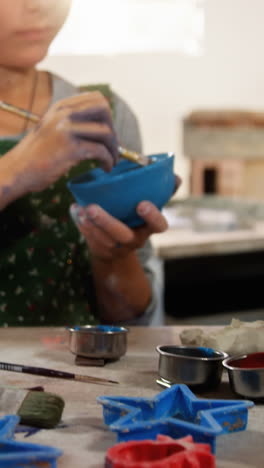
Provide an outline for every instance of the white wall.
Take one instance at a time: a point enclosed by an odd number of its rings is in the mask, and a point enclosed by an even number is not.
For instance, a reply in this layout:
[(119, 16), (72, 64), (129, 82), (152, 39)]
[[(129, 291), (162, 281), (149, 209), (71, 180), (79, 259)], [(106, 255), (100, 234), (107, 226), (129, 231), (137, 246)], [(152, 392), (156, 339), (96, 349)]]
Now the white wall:
[(122, 55), (109, 58), (96, 56), (56, 57), (49, 57), (41, 64), (42, 68), (47, 68), (63, 76), (76, 84), (100, 82), (107, 82), (130, 103), (138, 116), (142, 129), (145, 152), (148, 154), (161, 151), (176, 151), (176, 170), (183, 178), (184, 182), (179, 195), (184, 196), (188, 191), (188, 163), (182, 155), (181, 140), (181, 120), (184, 115), (195, 108), (237, 108), (264, 109), (264, 63), (263, 59), (264, 33), (264, 0), (206, 0), (206, 10), (205, 52), (202, 57), (189, 57), (178, 54), (162, 54)]

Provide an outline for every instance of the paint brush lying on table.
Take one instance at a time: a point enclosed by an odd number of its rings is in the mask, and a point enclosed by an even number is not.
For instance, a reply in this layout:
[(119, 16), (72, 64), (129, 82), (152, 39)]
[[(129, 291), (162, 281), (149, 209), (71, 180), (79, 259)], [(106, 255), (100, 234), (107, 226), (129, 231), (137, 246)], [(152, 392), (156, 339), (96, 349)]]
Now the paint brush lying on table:
[(86, 383), (103, 384), (119, 384), (119, 382), (112, 380), (96, 377), (84, 375), (76, 374), (68, 372), (45, 368), (22, 365), (4, 362), (0, 362), (0, 368), (1, 370), (17, 372), (22, 373), (26, 373), (41, 376), (73, 380)]
[[(8, 103), (0, 100), (0, 107), (1, 109), (19, 116), (25, 119), (27, 119), (35, 123), (39, 122), (42, 119), (38, 115), (15, 106)], [(139, 153), (130, 150), (119, 145), (118, 149), (120, 156), (124, 158), (140, 165), (145, 166), (151, 163), (151, 160), (147, 157)]]

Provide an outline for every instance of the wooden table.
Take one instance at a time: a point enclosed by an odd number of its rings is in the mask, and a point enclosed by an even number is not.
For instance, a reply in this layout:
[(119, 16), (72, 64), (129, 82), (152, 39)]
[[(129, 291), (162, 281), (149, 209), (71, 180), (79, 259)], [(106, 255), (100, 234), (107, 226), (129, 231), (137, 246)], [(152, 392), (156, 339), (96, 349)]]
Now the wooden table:
[[(176, 195), (164, 209), (163, 213), (167, 220), (169, 227), (165, 232), (152, 235), (151, 240), (156, 254), (163, 259), (174, 259), (235, 254), (253, 253), (264, 250), (264, 215), (263, 204), (259, 201), (235, 197), (226, 197), (215, 195), (191, 196), (181, 199)], [(237, 229), (229, 229), (232, 223)]]
[(228, 232), (197, 232), (190, 229), (189, 230), (170, 228), (163, 233), (155, 234), (151, 238), (154, 249), (156, 255), (165, 260), (172, 259), (207, 256), (212, 255), (243, 254), (242, 253), (263, 251), (264, 247), (264, 227), (263, 222), (258, 222), (253, 229), (236, 230)]
[[(63, 415), (63, 426), (52, 430), (42, 430), (27, 439), (21, 434), (17, 437), (21, 440), (52, 446), (62, 449), (64, 453), (57, 463), (60, 468), (99, 468), (104, 466), (104, 457), (108, 448), (116, 443), (115, 435), (104, 426), (102, 418), (102, 406), (96, 403), (96, 397), (100, 395), (117, 395), (151, 397), (162, 390), (156, 383), (158, 364), (158, 355), (154, 348), (160, 344), (179, 344), (179, 333), (182, 328), (169, 326), (158, 328), (130, 328), (127, 354), (120, 360), (100, 368), (90, 367), (77, 367), (74, 363), (74, 356), (69, 352), (66, 332), (60, 328), (14, 328), (0, 329), (1, 361), (40, 366), (97, 376), (105, 377), (119, 381), (121, 385), (111, 386), (89, 384), (16, 373), (1, 371), (1, 383), (26, 388), (41, 385), (48, 391), (60, 394), (66, 403)], [(217, 437), (217, 468), (263, 468), (264, 418), (264, 405), (259, 405), (251, 409), (249, 415), (249, 423), (247, 431)], [(218, 392), (207, 396), (214, 398), (235, 398), (225, 381)], [(213, 328), (207, 327), (208, 332)]]

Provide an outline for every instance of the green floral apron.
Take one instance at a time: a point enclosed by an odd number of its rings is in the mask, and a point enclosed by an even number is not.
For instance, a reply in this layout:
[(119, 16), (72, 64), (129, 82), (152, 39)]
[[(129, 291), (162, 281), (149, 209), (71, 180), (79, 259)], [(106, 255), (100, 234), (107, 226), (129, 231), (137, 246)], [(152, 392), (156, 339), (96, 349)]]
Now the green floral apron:
[[(89, 266), (89, 256), (87, 246), (69, 215), (69, 206), (74, 200), (66, 185), (67, 180), (90, 169), (93, 163), (84, 161), (47, 189), (39, 193), (32, 193), (12, 203), (0, 213), (0, 326), (43, 326), (47, 325), (66, 326), (96, 322), (96, 305), (92, 278)], [(7, 139), (0, 142), (0, 155), (6, 154), (18, 141)], [(82, 90), (99, 89), (109, 98), (111, 95), (108, 86), (82, 87)]]

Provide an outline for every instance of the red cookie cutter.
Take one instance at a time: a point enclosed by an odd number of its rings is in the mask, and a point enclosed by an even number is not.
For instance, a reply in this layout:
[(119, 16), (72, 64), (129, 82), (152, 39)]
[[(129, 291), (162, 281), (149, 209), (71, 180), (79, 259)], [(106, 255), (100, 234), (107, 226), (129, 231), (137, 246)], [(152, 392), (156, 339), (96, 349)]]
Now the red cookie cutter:
[(197, 443), (193, 443), (193, 436), (187, 436), (183, 438), (175, 440), (168, 436), (158, 435), (156, 441), (150, 440), (130, 441), (117, 444), (108, 450), (105, 459), (105, 468), (195, 468), (215, 468), (215, 457), (211, 452), (209, 444)]

